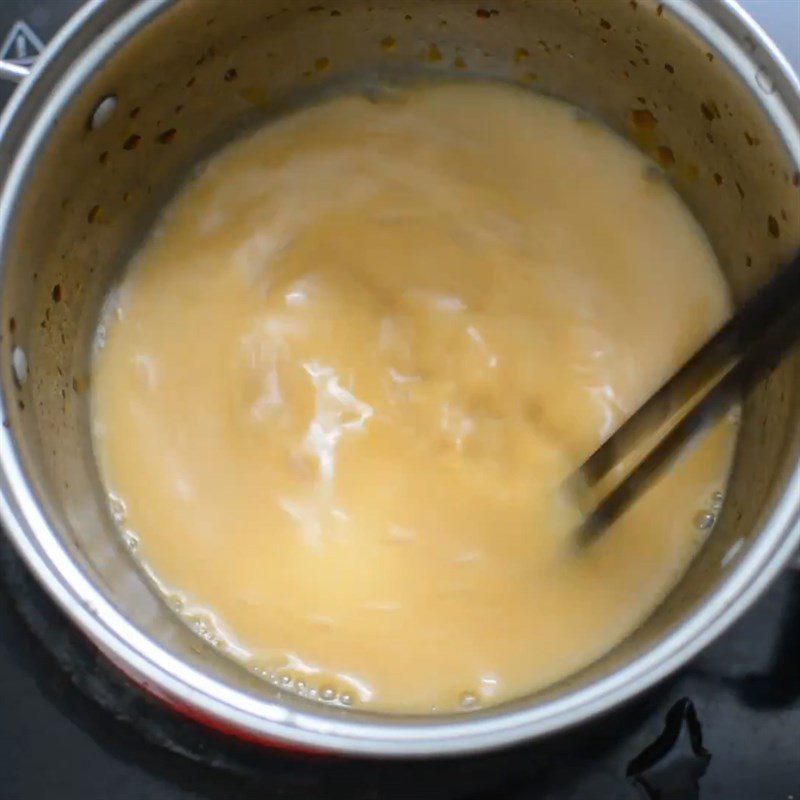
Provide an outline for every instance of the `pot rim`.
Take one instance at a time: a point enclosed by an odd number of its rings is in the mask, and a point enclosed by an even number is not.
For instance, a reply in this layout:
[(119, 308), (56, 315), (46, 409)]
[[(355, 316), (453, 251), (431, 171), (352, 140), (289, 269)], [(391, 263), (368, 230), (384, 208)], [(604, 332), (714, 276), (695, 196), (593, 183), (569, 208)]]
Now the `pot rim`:
[[(343, 713), (341, 719), (285, 706), (233, 688), (200, 672), (165, 650), (126, 619), (74, 563), (29, 487), (10, 428), (0, 428), (0, 520), (13, 545), (58, 606), (118, 667), (151, 692), (228, 731), (250, 739), (361, 756), (444, 756), (490, 750), (572, 727), (625, 702), (677, 669), (723, 632), (756, 600), (796, 551), (800, 542), (800, 463), (795, 466), (784, 493), (763, 524), (755, 542), (735, 570), (692, 615), (653, 648), (610, 676), (537, 707), (509, 711), (500, 706), (473, 716), (415, 718)], [(87, 78), (125, 41), (177, 0), (142, 0), (131, 8), (121, 0), (90, 0), (49, 43), (30, 75), (14, 95), (0, 119), (0, 143), (13, 142), (13, 161), (0, 169), (0, 179), (6, 178), (0, 197), (0, 256), (5, 252), (16, 211), (14, 199), (23, 189), (28, 168), (45, 141), (51, 122)], [(700, 38), (711, 43), (763, 106), (800, 168), (800, 81), (772, 41), (733, 0), (702, 6), (692, 0), (665, 0), (666, 7)], [(755, 44), (774, 77), (776, 92), (767, 96), (756, 82), (753, 56), (744, 51), (745, 36)], [(64, 75), (53, 74), (62, 55), (79, 46), (83, 29), (103, 31), (70, 64)], [(49, 81), (53, 91), (39, 103), (36, 87)], [(110, 26), (92, 26), (111, 14)], [(5, 269), (0, 261), (0, 283)]]

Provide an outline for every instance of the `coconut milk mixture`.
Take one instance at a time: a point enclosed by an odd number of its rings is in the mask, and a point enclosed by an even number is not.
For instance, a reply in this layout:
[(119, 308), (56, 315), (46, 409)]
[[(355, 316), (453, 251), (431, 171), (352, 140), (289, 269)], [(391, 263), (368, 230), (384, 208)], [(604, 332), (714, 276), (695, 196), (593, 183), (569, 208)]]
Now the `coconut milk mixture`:
[(97, 456), (117, 517), (148, 570), (197, 631), (270, 681), (323, 701), (393, 712), (431, 712), (486, 706), (536, 690), (589, 664), (634, 630), (677, 581), (705, 536), (695, 520), (724, 488), (736, 430), (727, 419), (691, 447), (678, 464), (595, 544), (581, 552), (571, 534), (579, 514), (559, 489), (563, 479), (717, 327), (729, 312), (729, 296), (708, 242), (676, 195), (632, 146), (562, 103), (500, 85), (450, 85), (395, 92), (384, 102), (344, 95), (298, 111), (229, 146), (207, 163), (171, 204), (109, 301), (93, 371), (93, 424)]

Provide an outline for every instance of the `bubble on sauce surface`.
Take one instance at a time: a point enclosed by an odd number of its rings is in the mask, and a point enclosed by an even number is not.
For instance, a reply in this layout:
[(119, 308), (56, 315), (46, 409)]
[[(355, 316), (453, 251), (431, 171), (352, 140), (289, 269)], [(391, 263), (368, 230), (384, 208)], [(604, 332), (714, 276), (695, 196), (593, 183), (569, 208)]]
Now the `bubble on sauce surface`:
[(193, 614), (186, 614), (185, 618), (191, 630), (210, 645), (218, 649), (226, 649), (227, 643), (210, 616), (202, 614), (197, 613)]
[(716, 518), (715, 514), (710, 511), (705, 510), (697, 513), (694, 519), (695, 526), (700, 530), (708, 530), (715, 524)]
[(169, 593), (165, 595), (165, 599), (169, 607), (174, 611), (178, 613), (183, 612), (185, 605), (185, 600), (181, 595), (173, 593)]
[(298, 681), (296, 688), (298, 694), (303, 697), (314, 700), (321, 699), (320, 694), (316, 687), (307, 685), (305, 681)]
[(125, 502), (120, 497), (113, 493), (108, 493), (108, 499), (109, 509), (114, 520), (119, 526), (124, 525), (127, 517), (127, 510)]
[(252, 663), (247, 666), (252, 674), (278, 688), (305, 698), (343, 707), (349, 707), (355, 704), (359, 694), (365, 697), (369, 695), (369, 691), (364, 687), (356, 687), (348, 676), (327, 674), (304, 665), (293, 656), (281, 659), (279, 664), (273, 660)]

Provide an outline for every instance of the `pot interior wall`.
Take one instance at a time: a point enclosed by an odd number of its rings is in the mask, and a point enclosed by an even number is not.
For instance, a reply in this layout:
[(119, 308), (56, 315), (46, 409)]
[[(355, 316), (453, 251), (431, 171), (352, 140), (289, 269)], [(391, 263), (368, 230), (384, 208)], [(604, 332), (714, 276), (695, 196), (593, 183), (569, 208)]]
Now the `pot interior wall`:
[[(569, 0), (400, 2), (337, 0), (309, 6), (300, 3), (196, 0), (165, 6), (134, 39), (122, 41), (85, 80), (78, 96), (49, 122), (49, 138), (35, 151), (23, 193), (15, 199), (13, 232), (4, 243), (3, 370), (7, 423), (19, 444), (25, 468), (74, 558), (111, 601), (160, 644), (212, 676), (261, 696), (274, 696), (275, 690), (226, 660), (187, 629), (157, 599), (115, 531), (100, 492), (88, 434), (89, 349), (102, 301), (160, 208), (200, 159), (238, 132), (316, 93), (349, 81), (374, 94), (383, 83), (403, 76), (492, 77), (567, 99), (632, 139), (662, 167), (707, 231), (736, 297), (743, 297), (800, 243), (800, 179), (796, 139), (782, 142), (764, 110), (781, 102), (775, 90), (758, 97), (744, 89), (722, 52), (711, 48), (683, 26), (670, 7), (643, 0)], [(777, 369), (747, 403), (729, 496), (709, 542), (669, 599), (637, 633), (592, 667), (520, 705), (542, 702), (589, 683), (637, 657), (684, 619), (746, 556), (798, 456), (800, 365), (796, 358)], [(95, 130), (87, 123), (98, 103), (108, 95), (116, 98), (116, 112)], [(14, 382), (11, 353), (17, 346), (26, 353), (30, 372), (23, 386)], [(40, 77), (45, 91), (64, 76), (53, 67)], [(104, 12), (110, 18), (128, 4), (112, 0)]]

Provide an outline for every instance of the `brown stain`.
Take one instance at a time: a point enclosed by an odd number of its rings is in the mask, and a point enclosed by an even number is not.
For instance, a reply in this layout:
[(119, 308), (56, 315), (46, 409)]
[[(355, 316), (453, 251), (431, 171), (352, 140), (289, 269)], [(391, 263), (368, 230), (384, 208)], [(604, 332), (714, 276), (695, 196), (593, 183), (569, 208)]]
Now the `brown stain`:
[(432, 63), (441, 62), (443, 58), (442, 54), (438, 46), (434, 43), (429, 46), (426, 56), (427, 61)]
[(225, 72), (223, 77), (226, 82), (230, 82), (235, 81), (238, 77), (238, 72), (236, 68), (230, 68)]
[(715, 102), (712, 100), (700, 103), (700, 110), (704, 117), (710, 122), (721, 118), (721, 115)]
[(746, 141), (749, 146), (757, 146), (761, 143), (759, 138), (751, 135), (745, 130), (744, 135)]
[(478, 8), (476, 11), (476, 17), (483, 19), (488, 19), (491, 17), (491, 13), (489, 10), (482, 8)]
[(673, 66), (669, 63), (665, 63), (664, 67), (666, 71), (670, 74), (674, 74), (675, 70)]
[(630, 113), (630, 120), (632, 125), (639, 131), (652, 131), (656, 129), (658, 121), (651, 111), (647, 109), (632, 109)]
[(458, 55), (454, 60), (453, 64), (455, 68), (461, 70), (466, 69), (467, 65), (463, 57)]
[(655, 152), (658, 163), (665, 169), (671, 168), (675, 164), (676, 160), (672, 149), (666, 145), (661, 145), (657, 147)]
[(780, 228), (779, 224), (777, 220), (773, 215), (769, 215), (767, 219), (767, 226), (768, 232), (771, 237), (776, 239), (780, 237)]
[(316, 72), (325, 72), (329, 70), (331, 65), (330, 57), (322, 56), (316, 59), (314, 64)]
[(538, 79), (537, 73), (531, 72), (527, 72), (521, 77), (520, 81), (524, 84), (529, 85), (536, 82)]
[(661, 17), (663, 15), (664, 7), (662, 4), (659, 4), (656, 9), (656, 15), (657, 17)]
[(740, 196), (740, 199), (744, 200), (745, 196), (745, 193), (741, 185), (738, 181), (735, 181), (735, 185)]
[(90, 210), (87, 215), (87, 219), (90, 224), (99, 221), (101, 216), (102, 212), (100, 205), (94, 205)]
[(174, 141), (177, 135), (177, 130), (174, 128), (170, 128), (169, 130), (165, 131), (156, 137), (156, 139), (159, 143), (164, 145), (169, 144)]
[(530, 56), (530, 52), (524, 47), (520, 47), (516, 49), (514, 56), (514, 61), (517, 63), (527, 60)]
[(386, 36), (381, 40), (380, 45), (382, 52), (392, 52), (396, 47), (396, 41), (394, 37), (390, 36)]
[(713, 62), (714, 58), (714, 54), (710, 52), (706, 52), (706, 57), (709, 62)]
[(600, 27), (601, 27), (606, 30), (611, 30), (612, 26), (610, 22), (603, 18), (601, 18), (599, 22)]
[(723, 178), (719, 173), (715, 172), (713, 175), (713, 178), (717, 186), (721, 186), (724, 182)]
[(108, 163), (109, 157), (109, 151), (105, 151), (100, 154), (100, 155), (98, 159), (100, 164), (105, 165)]
[(62, 288), (59, 282), (53, 286), (51, 293), (52, 300), (56, 303), (60, 302), (62, 298)]
[(142, 140), (141, 136), (137, 134), (131, 134), (125, 141), (123, 145), (123, 149), (127, 151), (132, 151), (136, 149), (140, 144)]

